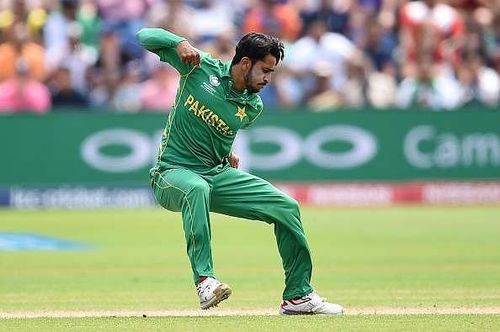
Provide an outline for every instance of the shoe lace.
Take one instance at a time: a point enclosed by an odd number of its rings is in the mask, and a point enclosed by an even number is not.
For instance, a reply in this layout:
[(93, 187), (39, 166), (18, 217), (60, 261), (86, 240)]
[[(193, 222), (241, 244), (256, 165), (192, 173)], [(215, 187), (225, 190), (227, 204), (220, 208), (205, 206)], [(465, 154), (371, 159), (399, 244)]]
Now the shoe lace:
[(315, 292), (311, 293), (313, 294), (308, 295), (309, 297), (314, 298), (322, 302), (327, 302), (327, 298), (322, 297), (318, 294)]
[(207, 278), (206, 280), (198, 284), (196, 287), (198, 294), (202, 294), (204, 292), (208, 289), (212, 288), (214, 284), (213, 282), (209, 282), (211, 281)]
[(207, 283), (201, 282), (203, 283), (199, 283), (196, 288), (198, 293), (199, 294), (200, 294), (206, 290), (210, 285)]

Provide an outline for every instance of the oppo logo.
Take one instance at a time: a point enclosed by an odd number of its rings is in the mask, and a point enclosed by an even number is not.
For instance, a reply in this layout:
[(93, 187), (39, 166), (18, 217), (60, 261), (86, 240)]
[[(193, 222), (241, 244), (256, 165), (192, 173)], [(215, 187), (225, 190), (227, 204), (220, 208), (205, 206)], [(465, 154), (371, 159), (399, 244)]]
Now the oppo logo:
[[(314, 131), (304, 138), (298, 135), (295, 131), (281, 127), (269, 126), (258, 127), (245, 132), (240, 132), (234, 144), (234, 149), (241, 157), (241, 168), (249, 170), (277, 170), (290, 167), (304, 159), (311, 164), (324, 169), (346, 169), (360, 166), (368, 162), (376, 155), (378, 148), (376, 139), (372, 134), (362, 128), (346, 125), (333, 125), (320, 128)], [(81, 157), (90, 166), (101, 171), (118, 173), (135, 171), (152, 165), (155, 160), (160, 140), (161, 130), (150, 136), (136, 130), (118, 128), (105, 130), (92, 134), (83, 141), (81, 147)], [(103, 150), (112, 145), (120, 145), (126, 147), (129, 153), (119, 156), (107, 155)], [(255, 144), (267, 144), (276, 147), (272, 153), (259, 154), (251, 151), (250, 147)], [(343, 151), (329, 151), (325, 148), (328, 143), (346, 143), (350, 148)]]
[[(235, 151), (240, 154), (243, 168), (258, 170), (276, 170), (292, 166), (303, 158), (315, 166), (327, 169), (344, 169), (358, 167), (370, 161), (378, 151), (377, 142), (374, 136), (363, 128), (345, 125), (334, 125), (321, 128), (311, 133), (303, 139), (294, 131), (280, 127), (266, 126), (239, 133), (235, 143)], [(277, 146), (279, 151), (268, 154), (257, 154), (249, 150), (253, 144), (264, 144)], [(337, 152), (327, 151), (324, 146), (333, 142), (339, 142), (348, 143), (351, 147), (348, 151)]]
[[(151, 164), (156, 157), (157, 148), (155, 147), (160, 141), (161, 131), (151, 137), (137, 130), (120, 128), (101, 131), (93, 134), (85, 139), (82, 143), (80, 153), (83, 160), (92, 167), (101, 171), (107, 172), (118, 173), (135, 171)], [(110, 146), (121, 146), (127, 148), (128, 154), (118, 156), (105, 154), (103, 150)]]

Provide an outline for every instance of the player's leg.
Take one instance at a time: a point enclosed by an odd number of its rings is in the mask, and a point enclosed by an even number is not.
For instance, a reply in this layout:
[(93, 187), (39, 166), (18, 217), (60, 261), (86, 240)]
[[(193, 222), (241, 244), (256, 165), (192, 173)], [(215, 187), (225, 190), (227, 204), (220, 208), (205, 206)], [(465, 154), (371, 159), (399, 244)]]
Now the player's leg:
[(213, 277), (213, 265), (211, 249), (211, 233), (209, 215), (210, 186), (204, 179), (195, 173), (185, 169), (170, 169), (163, 172), (157, 172), (152, 175), (152, 184), (154, 193), (157, 200), (161, 206), (168, 210), (177, 212), (182, 211), (183, 228), (187, 245), (187, 253), (189, 257), (193, 273), (194, 282), (197, 284), (200, 276), (204, 276)]
[(263, 221), (273, 225), (279, 252), (282, 259), (285, 275), (285, 289), (283, 293), (283, 299), (291, 299), (305, 296), (313, 291), (310, 283), (312, 268), (311, 256), (302, 225), (300, 215), (298, 203), (263, 179), (230, 167), (212, 178), (211, 211), (238, 217)]
[[(218, 281), (213, 274), (213, 266), (211, 250), (211, 235), (209, 215), (209, 208), (210, 186), (202, 177), (186, 169), (171, 169), (164, 172), (152, 174), (152, 183), (156, 199), (163, 207), (169, 210), (182, 212), (183, 225), (187, 247), (187, 251), (191, 264), (194, 280), (202, 309), (209, 309), (230, 296), (232, 291), (229, 286)], [(200, 277), (205, 277), (201, 282)]]
[(298, 203), (294, 200), (264, 180), (233, 168), (229, 168), (209, 179), (212, 183), (211, 204), (211, 211), (217, 212), (244, 218), (260, 220), (273, 224), (280, 254), (282, 258), (285, 275), (285, 289), (283, 293), (283, 300), (279, 310), (280, 314), (286, 315), (309, 314), (320, 314), (337, 315), (343, 312), (342, 306), (327, 302), (314, 292), (310, 284), (312, 267), (311, 256), (301, 223)]

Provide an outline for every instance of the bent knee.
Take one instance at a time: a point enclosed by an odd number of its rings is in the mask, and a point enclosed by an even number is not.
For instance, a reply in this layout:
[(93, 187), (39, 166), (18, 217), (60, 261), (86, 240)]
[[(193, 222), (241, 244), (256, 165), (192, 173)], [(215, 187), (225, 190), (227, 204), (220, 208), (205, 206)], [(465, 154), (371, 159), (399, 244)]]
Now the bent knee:
[(296, 211), (300, 210), (299, 209), (299, 205), (298, 201), (291, 197), (287, 195), (285, 195), (284, 198), (286, 207), (289, 209)]
[(280, 199), (280, 201), (278, 205), (279, 209), (283, 213), (287, 215), (293, 215), (298, 217), (300, 215), (299, 204), (295, 199), (287, 195), (283, 195)]
[(194, 183), (189, 189), (187, 193), (188, 197), (189, 195), (192, 196), (197, 195), (208, 196), (210, 192), (210, 187), (207, 182), (201, 181), (197, 181), (199, 182)]

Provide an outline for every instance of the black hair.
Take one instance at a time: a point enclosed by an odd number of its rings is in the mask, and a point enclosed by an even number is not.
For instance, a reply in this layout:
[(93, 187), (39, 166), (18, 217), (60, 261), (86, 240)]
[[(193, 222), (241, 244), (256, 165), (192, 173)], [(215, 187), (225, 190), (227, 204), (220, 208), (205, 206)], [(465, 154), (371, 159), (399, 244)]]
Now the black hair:
[(243, 57), (247, 57), (251, 59), (252, 63), (263, 59), (269, 54), (275, 57), (277, 65), (284, 57), (284, 45), (278, 38), (260, 33), (252, 32), (243, 36), (238, 43), (236, 47), (236, 52), (231, 65), (232, 66), (240, 62)]

